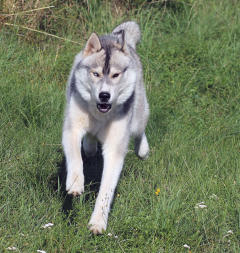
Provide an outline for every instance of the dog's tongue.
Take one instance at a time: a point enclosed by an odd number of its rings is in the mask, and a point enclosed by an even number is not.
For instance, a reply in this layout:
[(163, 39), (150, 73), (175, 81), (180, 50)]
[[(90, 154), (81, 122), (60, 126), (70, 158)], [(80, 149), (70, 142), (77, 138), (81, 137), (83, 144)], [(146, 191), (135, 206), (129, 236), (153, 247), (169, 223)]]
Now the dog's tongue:
[(97, 104), (97, 107), (100, 112), (104, 113), (108, 112), (111, 108), (111, 104), (103, 103), (101, 104)]

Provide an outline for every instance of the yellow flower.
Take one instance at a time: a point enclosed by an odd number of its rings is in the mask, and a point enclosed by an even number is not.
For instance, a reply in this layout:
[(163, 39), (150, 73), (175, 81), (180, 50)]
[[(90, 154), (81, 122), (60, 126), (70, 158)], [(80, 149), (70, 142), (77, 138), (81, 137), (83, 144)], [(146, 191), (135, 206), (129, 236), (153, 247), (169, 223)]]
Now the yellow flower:
[(155, 192), (156, 195), (158, 196), (160, 192), (160, 188), (157, 188), (157, 190)]

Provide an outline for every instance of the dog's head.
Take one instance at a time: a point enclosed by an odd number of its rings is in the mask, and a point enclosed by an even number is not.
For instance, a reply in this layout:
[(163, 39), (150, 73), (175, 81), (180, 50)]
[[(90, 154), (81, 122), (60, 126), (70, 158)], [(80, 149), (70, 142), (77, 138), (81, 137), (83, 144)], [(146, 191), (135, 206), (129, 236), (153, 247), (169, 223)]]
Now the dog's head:
[(124, 31), (121, 31), (115, 34), (99, 37), (94, 33), (90, 36), (82, 53), (81, 60), (77, 66), (75, 73), (76, 83), (77, 88), (83, 99), (95, 107), (101, 113), (107, 113), (115, 107), (126, 102), (130, 98), (134, 91), (137, 76), (136, 73), (133, 58), (129, 49), (124, 40)]

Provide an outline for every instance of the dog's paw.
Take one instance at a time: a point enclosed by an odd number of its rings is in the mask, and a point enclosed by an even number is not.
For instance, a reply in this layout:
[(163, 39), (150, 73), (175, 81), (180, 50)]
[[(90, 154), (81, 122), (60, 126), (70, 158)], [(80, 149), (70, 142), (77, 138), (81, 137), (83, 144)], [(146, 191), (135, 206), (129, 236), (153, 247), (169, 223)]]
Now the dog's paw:
[(74, 196), (81, 195), (84, 191), (84, 177), (79, 176), (81, 175), (77, 175), (74, 173), (72, 173), (67, 175), (66, 186), (66, 191), (70, 194)]
[(98, 218), (91, 218), (91, 219), (88, 225), (90, 231), (95, 235), (101, 234), (105, 232), (103, 231), (106, 231), (107, 224), (106, 223), (102, 217), (100, 219), (100, 217)]
[(139, 149), (137, 154), (139, 158), (143, 159), (143, 160), (147, 159), (149, 155), (149, 150), (150, 152), (149, 148), (148, 143), (145, 143), (141, 145)]
[(150, 149), (149, 148), (148, 142), (146, 137), (145, 134), (144, 134), (142, 138), (138, 144), (136, 148), (136, 153), (138, 157), (144, 160), (148, 158)]
[(143, 160), (147, 159), (149, 156), (149, 148), (147, 147), (140, 149), (138, 153), (138, 157), (142, 159)]

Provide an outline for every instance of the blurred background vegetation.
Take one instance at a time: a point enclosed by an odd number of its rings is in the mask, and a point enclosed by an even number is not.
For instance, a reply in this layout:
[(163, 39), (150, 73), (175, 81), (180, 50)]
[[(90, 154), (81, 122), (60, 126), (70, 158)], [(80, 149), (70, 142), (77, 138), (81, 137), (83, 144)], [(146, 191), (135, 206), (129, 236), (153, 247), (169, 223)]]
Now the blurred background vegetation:
[(197, 1), (195, 0), (146, 0), (127, 1), (119, 0), (95, 0), (91, 1), (85, 0), (54, 0), (2, 0), (0, 8), (0, 26), (7, 26), (18, 31), (20, 38), (33, 42), (47, 41), (48, 37), (45, 37), (53, 35), (61, 37), (67, 34), (77, 41), (86, 39), (87, 31), (93, 28), (102, 30), (105, 26), (98, 19), (98, 14), (102, 11), (99, 9), (103, 8), (112, 15), (103, 22), (108, 23), (108, 26), (114, 25), (117, 20), (126, 19), (133, 15), (137, 15), (141, 10), (145, 9), (159, 11), (166, 9), (171, 10), (175, 12), (179, 11), (187, 6), (191, 8)]

